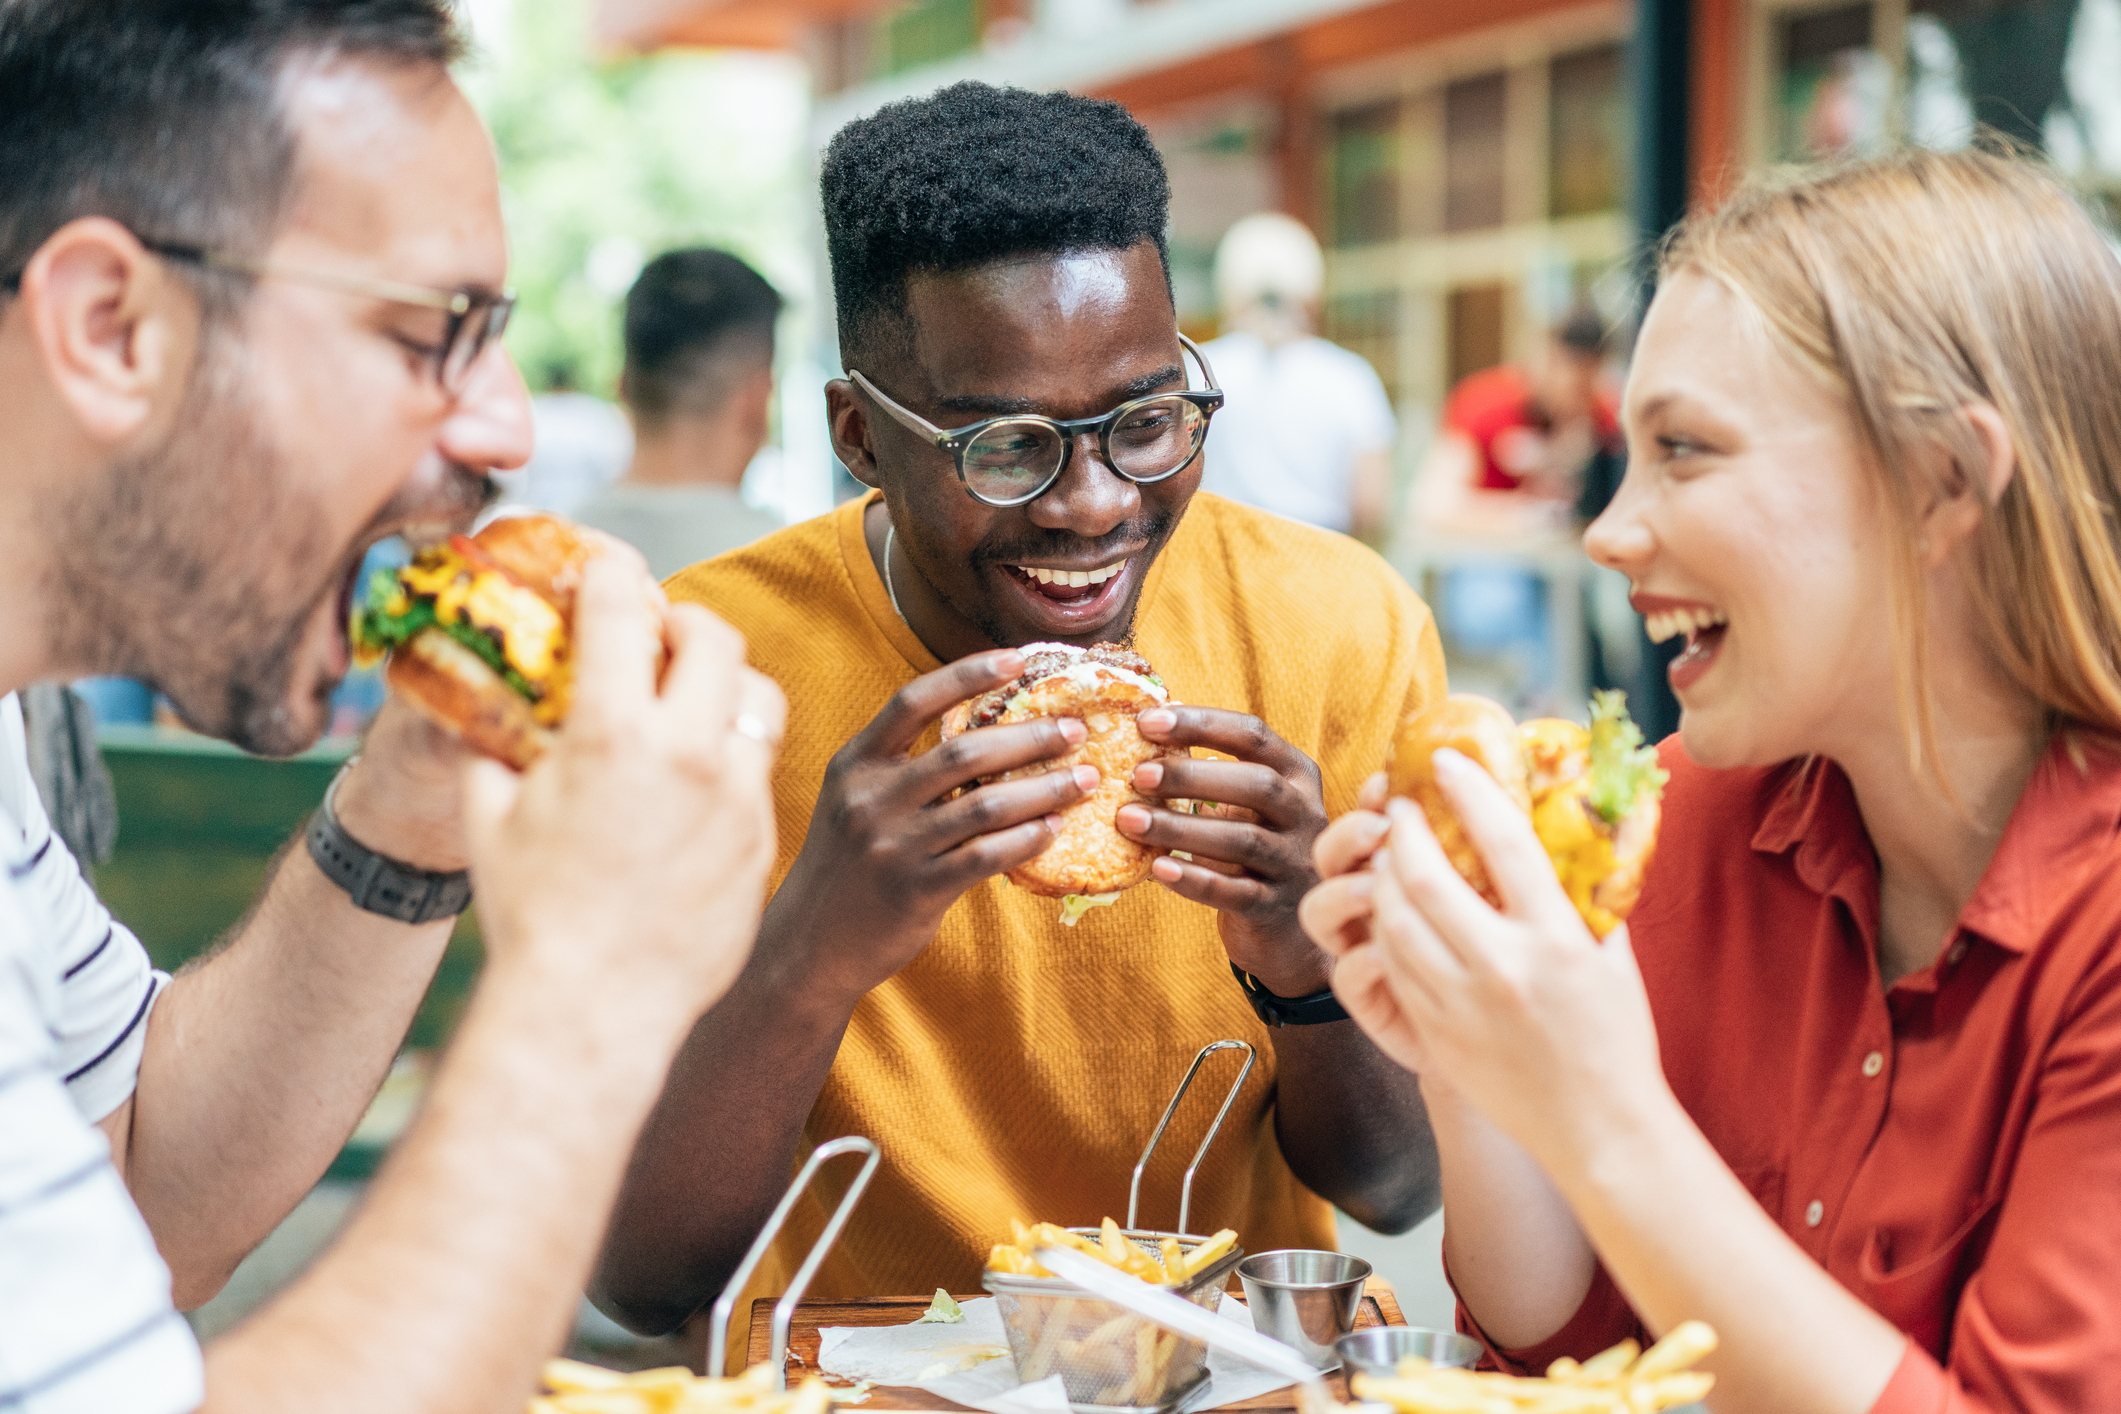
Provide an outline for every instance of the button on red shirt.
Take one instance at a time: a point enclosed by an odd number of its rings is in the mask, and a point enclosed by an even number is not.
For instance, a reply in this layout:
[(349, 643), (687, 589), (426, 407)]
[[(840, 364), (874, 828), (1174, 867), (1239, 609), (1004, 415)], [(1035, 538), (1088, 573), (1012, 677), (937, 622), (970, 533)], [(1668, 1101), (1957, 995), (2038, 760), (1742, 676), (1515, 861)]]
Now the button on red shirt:
[[(1990, 865), (1936, 963), (1883, 988), (1877, 965), (1878, 869), (1845, 777), (1829, 763), (1719, 772), (1693, 765), (1674, 738), (1661, 751), (1671, 775), (1659, 848), (1630, 928), (1655, 1018), (1665, 1071), (1680, 1102), (1767, 1213), (1832, 1276), (1910, 1336), (1909, 1348), (1873, 1414), (1942, 1410), (2121, 1410), (2121, 834), (2121, 744), (2074, 732), (2056, 737), (2022, 796)], [(1559, 1355), (1585, 1356), (1641, 1329), (1603, 1271), (1570, 1324), (1536, 1349), (1494, 1352), (1506, 1367), (1537, 1370)]]

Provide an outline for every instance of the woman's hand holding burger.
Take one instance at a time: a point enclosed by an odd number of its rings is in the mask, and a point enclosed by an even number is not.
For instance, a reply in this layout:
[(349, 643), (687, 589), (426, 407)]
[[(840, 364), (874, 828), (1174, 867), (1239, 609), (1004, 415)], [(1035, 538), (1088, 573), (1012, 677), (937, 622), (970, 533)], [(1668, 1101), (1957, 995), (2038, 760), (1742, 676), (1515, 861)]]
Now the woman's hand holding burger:
[(1403, 797), (1388, 801), (1382, 773), (1365, 786), (1362, 809), (1336, 820), (1318, 840), (1317, 862), (1324, 881), (1303, 901), (1303, 924), (1313, 940), (1336, 957), (1333, 988), (1358, 1024), (1393, 1059), (1423, 1076), (1425, 1091), (1441, 1087), (1466, 1101), (1547, 1167), (1584, 1162), (1595, 1137), (1623, 1131), (1611, 1121), (1611, 1107), (1665, 1091), (1654, 1027), (1623, 924), (1598, 941), (1564, 886), (1523, 802), (1468, 757), (1447, 748), (1433, 753), (1433, 785), (1453, 816), (1454, 835), (1476, 849), (1498, 909), (1455, 866), (1421, 808)]
[(586, 564), (574, 612), (576, 671), (572, 711), (538, 759), (520, 774), (492, 759), (473, 760), (464, 778), (469, 845), (481, 926), (495, 969), (566, 995), (576, 1015), (639, 1027), (667, 1006), (671, 1043), (727, 990), (749, 957), (775, 844), (769, 777), (785, 718), (785, 703), (774, 683), (745, 666), (742, 636), (697, 605), (659, 606), (642, 565), (608, 554)]

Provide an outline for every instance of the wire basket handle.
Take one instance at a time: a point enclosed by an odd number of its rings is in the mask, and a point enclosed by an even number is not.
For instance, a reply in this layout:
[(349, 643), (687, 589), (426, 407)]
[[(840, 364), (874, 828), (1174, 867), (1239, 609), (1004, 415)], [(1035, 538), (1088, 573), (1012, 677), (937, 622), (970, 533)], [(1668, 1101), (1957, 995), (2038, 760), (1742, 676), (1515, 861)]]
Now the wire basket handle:
[(719, 1378), (725, 1374), (728, 1330), (735, 1302), (820, 1168), (833, 1157), (860, 1152), (868, 1156), (774, 1308), (772, 1356), (777, 1389), (785, 1389), (787, 1354), (793, 1315), (812, 1278), (837, 1239), (879, 1165), (882, 1154), (875, 1142), (863, 1136), (846, 1136), (815, 1147), (712, 1308), (707, 1360), (708, 1375)]
[(1223, 1040), (1207, 1044), (1195, 1057), (1166, 1108), (1133, 1171), (1130, 1186), (1127, 1227), (1137, 1231), (1139, 1190), (1143, 1175), (1177, 1109), (1203, 1065), (1213, 1053), (1225, 1050), (1242, 1050), (1245, 1055), (1244, 1063), (1183, 1177), (1177, 1231), (1182, 1234), (1190, 1232), (1189, 1224), (1191, 1192), (1196, 1173), (1249, 1076), (1256, 1059), (1254, 1048), (1243, 1040)]

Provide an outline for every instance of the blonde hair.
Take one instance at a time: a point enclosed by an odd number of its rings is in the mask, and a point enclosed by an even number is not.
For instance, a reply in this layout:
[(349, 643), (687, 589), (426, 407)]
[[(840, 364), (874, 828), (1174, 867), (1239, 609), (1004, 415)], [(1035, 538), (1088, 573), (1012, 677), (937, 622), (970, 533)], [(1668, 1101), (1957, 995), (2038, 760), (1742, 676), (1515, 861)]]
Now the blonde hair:
[(1775, 341), (1849, 401), (1882, 502), (1900, 526), (1891, 567), (1896, 687), (1915, 765), (1942, 775), (1934, 734), (1919, 516), (1934, 499), (1970, 487), (1987, 499), (1989, 454), (1961, 410), (1984, 402), (1999, 413), (2016, 456), (2016, 470), (1974, 534), (1971, 596), (1978, 634), (2001, 673), (2043, 707), (2051, 725), (2072, 722), (2121, 734), (2121, 263), (2074, 196), (2040, 164), (1983, 150), (1946, 154), (1916, 151), (1749, 185), (1717, 210), (1688, 220), (1664, 249), (1663, 270), (1692, 269), (1722, 282), (1758, 315)]

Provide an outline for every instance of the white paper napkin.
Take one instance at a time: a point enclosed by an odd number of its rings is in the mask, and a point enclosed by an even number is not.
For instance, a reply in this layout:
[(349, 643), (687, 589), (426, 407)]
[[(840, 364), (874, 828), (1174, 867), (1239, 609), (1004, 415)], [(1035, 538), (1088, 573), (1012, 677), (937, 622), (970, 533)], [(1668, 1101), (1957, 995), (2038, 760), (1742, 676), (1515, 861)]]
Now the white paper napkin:
[[(953, 1324), (914, 1324), (879, 1327), (825, 1327), (821, 1332), (819, 1366), (826, 1374), (852, 1381), (868, 1380), (890, 1386), (911, 1387), (993, 1414), (1066, 1414), (1067, 1402), (1061, 1376), (1054, 1375), (1026, 1386), (1019, 1383), (996, 1302), (990, 1297), (963, 1302), (964, 1322)], [(1288, 1386), (1288, 1381), (1211, 1348), (1208, 1359), (1209, 1379), (1181, 1406), (1183, 1411), (1206, 1410)], [(1219, 1311), (1222, 1318), (1250, 1327), (1249, 1309), (1226, 1294)], [(968, 1363), (969, 1368), (940, 1371), (935, 1367)]]

